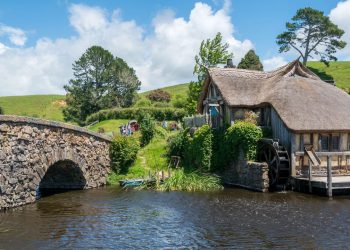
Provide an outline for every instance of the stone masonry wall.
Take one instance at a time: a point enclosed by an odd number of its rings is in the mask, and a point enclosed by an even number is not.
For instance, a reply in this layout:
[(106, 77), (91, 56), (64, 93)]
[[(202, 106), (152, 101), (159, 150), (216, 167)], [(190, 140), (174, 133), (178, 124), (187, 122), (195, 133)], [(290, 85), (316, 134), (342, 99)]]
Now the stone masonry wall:
[(242, 160), (240, 160), (232, 164), (226, 171), (224, 175), (224, 182), (227, 184), (241, 187), (252, 190), (263, 192), (267, 192), (269, 188), (268, 167), (267, 163), (249, 162)]
[(56, 123), (53, 127), (45, 121), (29, 119), (26, 123), (24, 118), (0, 116), (0, 209), (8, 208), (27, 204), (35, 201), (40, 182), (49, 168), (57, 162), (66, 161), (72, 162), (79, 167), (86, 181), (84, 189), (94, 188), (106, 184), (106, 178), (110, 170), (109, 147), (109, 140), (103, 137), (76, 127)]

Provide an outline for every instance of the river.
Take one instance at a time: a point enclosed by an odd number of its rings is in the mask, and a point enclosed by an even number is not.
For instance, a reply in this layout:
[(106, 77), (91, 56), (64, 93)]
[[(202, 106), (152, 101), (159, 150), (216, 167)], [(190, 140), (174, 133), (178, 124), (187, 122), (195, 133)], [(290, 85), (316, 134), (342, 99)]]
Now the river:
[(259, 193), (238, 189), (226, 189), (220, 192), (208, 193), (164, 192), (124, 190), (114, 187), (107, 187), (98, 189), (63, 193), (45, 197), (32, 204), (0, 213), (0, 249), (90, 249), (94, 248), (113, 249), (199, 249), (210, 248), (215, 249), (260, 248), (318, 248), (329, 249), (350, 247), (350, 197), (337, 197), (332, 201), (327, 198), (296, 193)]

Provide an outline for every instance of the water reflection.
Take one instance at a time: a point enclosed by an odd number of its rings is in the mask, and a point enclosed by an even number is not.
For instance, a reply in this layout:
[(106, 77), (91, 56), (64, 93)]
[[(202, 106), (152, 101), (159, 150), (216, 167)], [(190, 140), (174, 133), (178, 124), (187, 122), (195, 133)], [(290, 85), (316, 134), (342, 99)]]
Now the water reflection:
[(285, 248), (347, 248), (350, 243), (350, 216), (348, 212), (350, 198), (339, 198), (329, 201), (325, 198), (295, 193), (273, 193), (261, 194), (238, 189), (230, 189), (215, 193), (164, 193), (148, 191), (123, 191), (117, 188), (103, 188), (86, 191), (74, 191), (43, 198), (36, 203), (0, 214), (0, 249), (27, 248), (51, 249), (56, 248), (96, 248), (100, 247), (113, 249), (140, 248), (158, 249), (163, 248)]

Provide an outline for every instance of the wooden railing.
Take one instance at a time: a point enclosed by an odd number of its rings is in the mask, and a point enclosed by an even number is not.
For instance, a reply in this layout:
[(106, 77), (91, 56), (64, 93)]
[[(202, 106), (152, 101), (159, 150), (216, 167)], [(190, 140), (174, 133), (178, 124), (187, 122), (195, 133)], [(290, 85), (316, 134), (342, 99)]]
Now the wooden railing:
[[(327, 190), (327, 195), (332, 198), (333, 192), (333, 176), (334, 176), (332, 172), (333, 168), (332, 167), (332, 157), (335, 156), (346, 156), (344, 157), (350, 156), (350, 151), (339, 151), (335, 152), (315, 152), (315, 154), (319, 157), (327, 157), (326, 174), (321, 174), (320, 168), (324, 169), (324, 167), (318, 166), (319, 170), (318, 174), (313, 174), (314, 168), (317, 166), (313, 166), (312, 162), (309, 158), (308, 163), (308, 176), (307, 176), (309, 183), (309, 192), (312, 193), (312, 185), (313, 177), (320, 176), (326, 176), (327, 178), (326, 184)], [(295, 155), (301, 157), (305, 156), (305, 152), (296, 152)], [(347, 173), (341, 174), (336, 174), (337, 176), (341, 175), (339, 176), (349, 175), (348, 171)], [(301, 169), (304, 166), (300, 166)]]

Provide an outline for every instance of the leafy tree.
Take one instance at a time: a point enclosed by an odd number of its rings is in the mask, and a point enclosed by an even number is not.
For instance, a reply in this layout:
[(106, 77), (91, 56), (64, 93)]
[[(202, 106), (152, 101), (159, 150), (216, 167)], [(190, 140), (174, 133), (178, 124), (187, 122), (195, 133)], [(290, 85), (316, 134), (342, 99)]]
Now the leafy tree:
[(249, 50), (246, 54), (241, 60), (237, 67), (241, 69), (247, 69), (254, 70), (263, 71), (263, 66), (259, 58), (256, 54), (254, 50)]
[(229, 45), (222, 42), (222, 36), (220, 32), (212, 39), (207, 39), (202, 41), (199, 50), (199, 54), (195, 56), (195, 64), (193, 73), (198, 76), (198, 82), (191, 82), (189, 86), (189, 91), (187, 101), (188, 103), (186, 108), (189, 113), (192, 114), (196, 113), (196, 106), (202, 89), (203, 83), (207, 73), (207, 68), (215, 67), (219, 64), (223, 64), (226, 63), (227, 59), (232, 58), (233, 54), (228, 52)]
[(67, 93), (66, 98), (67, 106), (63, 111), (66, 120), (76, 122), (81, 125), (83, 125), (87, 116), (100, 110), (113, 107), (125, 107), (129, 106), (133, 103), (136, 92), (141, 84), (136, 75), (134, 70), (127, 65), (125, 61), (117, 57), (116, 58), (108, 51), (99, 46), (92, 46), (73, 64), (74, 78), (69, 81), (69, 84), (64, 86)]
[(277, 36), (277, 43), (280, 47), (279, 51), (280, 53), (289, 51), (292, 48), (298, 52), (302, 58), (304, 66), (306, 64), (309, 57), (313, 58), (312, 55), (320, 56), (322, 62), (328, 65), (328, 61), (337, 59), (334, 55), (336, 51), (345, 47), (346, 43), (340, 39), (344, 33), (339, 27), (330, 21), (329, 17), (325, 16), (323, 12), (310, 8), (304, 8), (297, 11), (296, 15), (292, 18), (292, 22), (287, 22), (286, 25), (287, 31)]
[(170, 94), (168, 92), (161, 89), (157, 89), (155, 90), (154, 90), (150, 93), (147, 96), (148, 99), (154, 102), (170, 102), (171, 98)]

